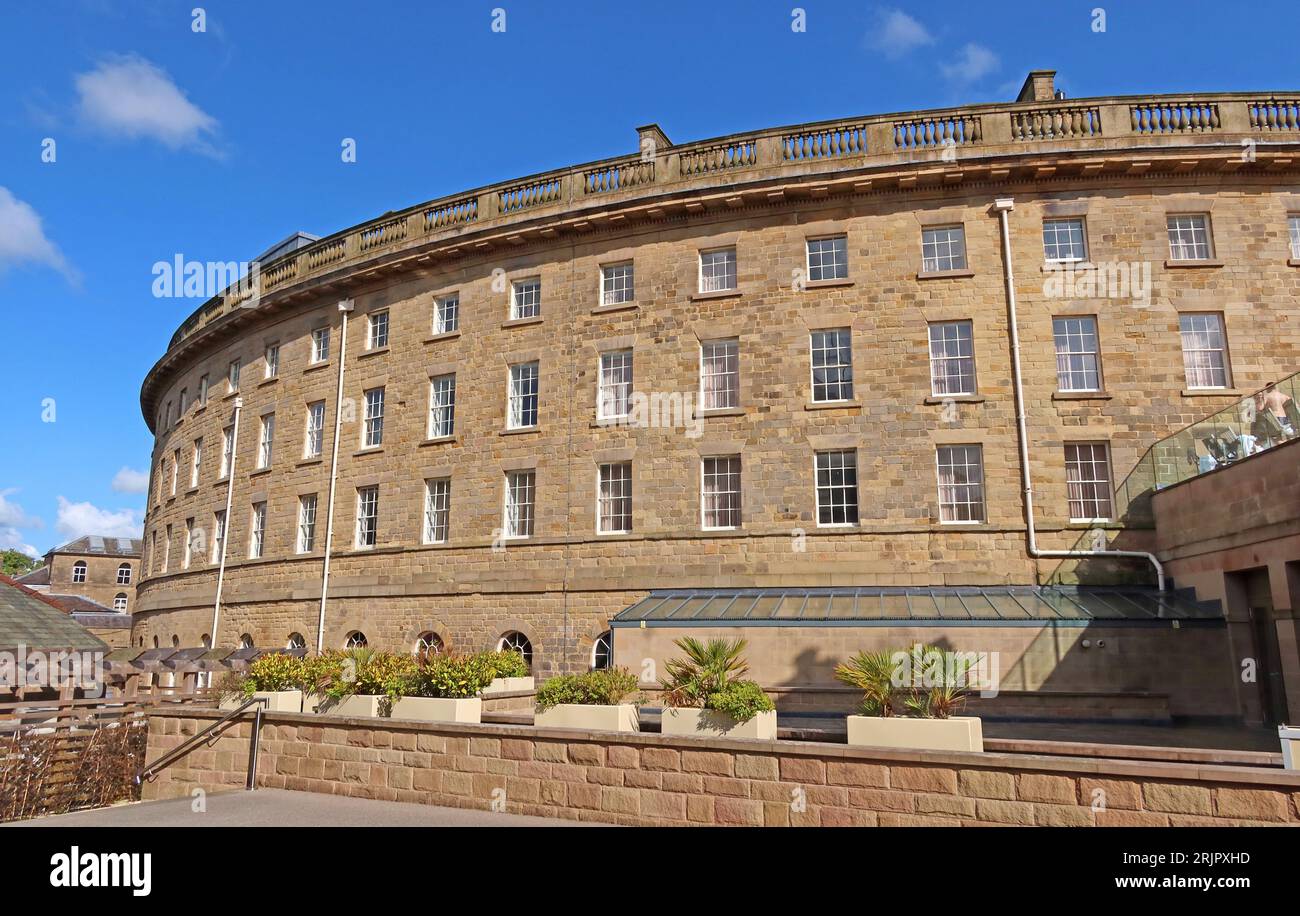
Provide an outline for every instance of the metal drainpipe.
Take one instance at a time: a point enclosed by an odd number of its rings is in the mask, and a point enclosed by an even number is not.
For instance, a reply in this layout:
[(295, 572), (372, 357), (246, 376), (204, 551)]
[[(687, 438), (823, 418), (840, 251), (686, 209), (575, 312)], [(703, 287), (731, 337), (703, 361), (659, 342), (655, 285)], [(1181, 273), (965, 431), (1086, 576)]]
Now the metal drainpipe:
[(335, 421), (332, 450), (327, 508), (327, 525), (325, 537), (321, 595), (318, 622), (317, 654), (323, 651), (326, 608), (330, 569), (339, 446), (340, 439), (346, 351), (346, 334), (348, 315), (354, 310), (354, 302), (351, 298), (338, 302), (338, 310), (341, 314), (341, 325), (339, 347), (339, 364), (337, 378)]
[(1157, 573), (1159, 590), (1164, 592), (1166, 582), (1163, 566), (1156, 556), (1149, 552), (1126, 550), (1095, 551), (1091, 550), (1040, 550), (1037, 544), (1033, 504), (1033, 493), (1030, 467), (1025, 405), (1022, 383), (1016, 300), (1009, 231), (1008, 213), (1014, 208), (1014, 199), (1000, 198), (994, 201), (994, 208), (999, 214), (1011, 347), (1013, 384), (1016, 403), (1020, 463), (1027, 525), (1028, 553), (1033, 558), (1122, 557), (1140, 557), (1151, 563)]
[(227, 552), (231, 528), (231, 518), (237, 451), (239, 423), (243, 405), (243, 397), (236, 397), (234, 404), (234, 413), (232, 431), (230, 461), (228, 470), (228, 480), (216, 592), (214, 603), (214, 612), (211, 629), (211, 643), (213, 648), (218, 645), (218, 628)]

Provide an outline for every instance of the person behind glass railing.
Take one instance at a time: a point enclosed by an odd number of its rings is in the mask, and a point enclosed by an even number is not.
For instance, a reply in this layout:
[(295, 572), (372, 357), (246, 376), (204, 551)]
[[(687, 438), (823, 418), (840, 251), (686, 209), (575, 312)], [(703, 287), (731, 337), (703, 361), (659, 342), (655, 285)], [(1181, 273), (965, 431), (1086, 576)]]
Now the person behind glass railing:
[(1281, 390), (1273, 382), (1256, 395), (1256, 413), (1268, 413), (1277, 423), (1280, 435), (1278, 438), (1293, 438), (1300, 427), (1300, 414), (1292, 397)]

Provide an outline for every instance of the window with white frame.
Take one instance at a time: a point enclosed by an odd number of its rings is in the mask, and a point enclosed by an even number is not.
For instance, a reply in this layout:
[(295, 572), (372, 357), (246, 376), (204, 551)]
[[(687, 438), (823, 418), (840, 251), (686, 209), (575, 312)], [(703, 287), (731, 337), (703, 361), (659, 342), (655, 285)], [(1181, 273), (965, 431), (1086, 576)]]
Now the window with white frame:
[(1100, 361), (1096, 320), (1094, 316), (1070, 316), (1053, 318), (1054, 344), (1057, 364), (1058, 390), (1065, 392), (1101, 391)]
[(198, 438), (193, 441), (190, 469), (190, 488), (195, 488), (199, 485), (203, 446), (203, 438)]
[(1095, 443), (1069, 443), (1065, 445), (1065, 454), (1067, 477), (1067, 491), (1070, 520), (1074, 522), (1108, 521), (1112, 516), (1112, 488), (1107, 444)]
[(597, 419), (625, 418), (629, 414), (633, 383), (633, 351), (629, 349), (600, 353), (597, 407)]
[(931, 323), (929, 330), (932, 396), (973, 395), (976, 391), (975, 366), (973, 355), (973, 327), (970, 321)]
[(451, 490), (451, 479), (444, 477), (426, 480), (426, 485), (423, 538), (425, 544), (445, 543), (448, 539)]
[(312, 330), (311, 335), (311, 347), (310, 362), (314, 364), (328, 360), (330, 351), (330, 327), (319, 327)]
[(1300, 260), (1300, 215), (1292, 214), (1288, 218), (1291, 258), (1294, 260)]
[(533, 318), (540, 317), (541, 301), (541, 282), (539, 277), (515, 281), (512, 285), (511, 308), (510, 316), (512, 320)]
[(1183, 214), (1167, 216), (1167, 226), (1171, 260), (1184, 261), (1209, 260), (1213, 251), (1210, 233), (1208, 216), (1204, 214)]
[(241, 363), (239, 359), (235, 359), (230, 362), (228, 366), (228, 391), (232, 393), (238, 391), (240, 379)]
[(600, 303), (603, 306), (632, 303), (635, 297), (634, 282), (634, 269), (632, 262), (601, 266), (601, 280)]
[(170, 429), (172, 425), (172, 403), (169, 399), (165, 404), (164, 419), (164, 429)]
[(434, 335), (453, 333), (459, 329), (459, 297), (457, 292), (448, 295), (436, 298), (434, 308), (434, 324), (433, 331)]
[(234, 444), (234, 426), (228, 426), (223, 429), (223, 445), (220, 466), (220, 473), (219, 478), (223, 479), (230, 475), (233, 456)]
[(198, 404), (201, 406), (206, 406), (208, 397), (209, 379), (209, 375), (205, 374), (199, 378), (199, 385)]
[(364, 406), (362, 448), (377, 447), (383, 445), (384, 403), (386, 390), (382, 387), (364, 391)]
[(127, 585), (131, 584), (132, 574), (132, 569), (129, 563), (124, 563), (119, 565), (116, 575), (116, 582), (120, 585)]
[(182, 388), (179, 395), (178, 404), (178, 417), (183, 418), (185, 414), (188, 403), (188, 388)]
[(415, 654), (427, 657), (442, 654), (445, 648), (443, 639), (436, 633), (432, 631), (424, 631), (416, 639)]
[(366, 348), (369, 350), (382, 349), (388, 346), (389, 330), (389, 313), (387, 309), (369, 313), (367, 324), (367, 341)]
[(158, 533), (156, 528), (151, 534), (148, 556), (149, 558), (147, 568), (152, 573), (157, 571), (157, 537)]
[(226, 514), (224, 509), (214, 512), (211, 562), (216, 565), (221, 559), (226, 530)]
[(165, 531), (162, 566), (161, 572), (165, 575), (169, 571), (170, 557), (170, 552), (173, 530), (172, 525), (167, 524)]
[(250, 559), (260, 558), (263, 554), (266, 522), (267, 502), (258, 502), (253, 504), (250, 519), (250, 535), (248, 553)]
[(812, 401), (817, 402), (831, 402), (851, 400), (853, 396), (853, 383), (851, 333), (847, 328), (813, 331), (810, 338), (812, 381)]
[(177, 493), (179, 477), (179, 466), (181, 459), (181, 449), (177, 448), (173, 452), (172, 456), (169, 489), (170, 496), (175, 497)]
[(1186, 383), (1189, 389), (1230, 388), (1226, 340), (1221, 313), (1183, 313), (1179, 316), (1181, 340), (1184, 360)]
[(847, 239), (843, 235), (832, 237), (807, 240), (807, 275), (810, 282), (843, 279), (848, 278), (847, 261)]
[(73, 565), (72, 576), (72, 582), (75, 584), (85, 583), (87, 575), (87, 564), (83, 561), (78, 561)]
[(306, 410), (303, 458), (307, 459), (319, 457), (322, 453), (325, 416), (325, 400), (308, 403)]
[(715, 410), (739, 407), (739, 373), (738, 340), (725, 340), (705, 341), (701, 343), (701, 387), (700, 402), (702, 410)]
[(379, 489), (377, 485), (358, 488), (357, 495), (356, 527), (354, 544), (358, 549), (374, 547), (377, 542), (377, 532)]
[(539, 364), (534, 362), (510, 365), (508, 400), (508, 428), (513, 429), (529, 428), (538, 425), (539, 391)]
[(455, 431), (455, 413), (456, 377), (454, 373), (437, 376), (430, 379), (430, 411), (427, 437), (433, 439), (453, 436)]
[(530, 469), (506, 472), (504, 518), (503, 530), (505, 538), (527, 538), (533, 536), (534, 528), (535, 488), (535, 471)]
[(264, 361), (264, 378), (271, 379), (278, 376), (280, 347), (278, 343), (272, 343), (267, 346), (265, 350)]
[(306, 638), (300, 633), (294, 632), (289, 635), (286, 644), (286, 649), (291, 650), (305, 650), (307, 647)]
[(264, 469), (271, 466), (273, 454), (275, 427), (275, 413), (267, 413), (260, 418), (259, 443), (257, 461), (257, 469)]
[(928, 273), (967, 269), (967, 263), (963, 225), (924, 228), (922, 233), (923, 253), (922, 273)]
[(114, 611), (121, 612), (126, 612), (128, 609), (128, 595), (121, 593), (115, 595), (113, 607)]
[(941, 523), (976, 523), (985, 521), (985, 511), (982, 460), (982, 445), (952, 445), (937, 447), (937, 463), (940, 519)]
[(739, 455), (707, 457), (702, 460), (702, 527), (706, 529), (732, 529), (741, 527), (741, 459)]
[(819, 527), (825, 527), (857, 525), (858, 521), (858, 493), (856, 449), (817, 452), (815, 456), (816, 494)]
[(601, 534), (632, 532), (632, 467), (630, 462), (600, 463), (598, 470), (597, 516), (597, 531)]
[(1084, 222), (1083, 218), (1066, 218), (1062, 219), (1048, 219), (1043, 222), (1044, 259), (1049, 262), (1079, 262), (1087, 260), (1087, 254)]
[(345, 649), (353, 649), (364, 648), (369, 644), (366, 635), (362, 632), (358, 631), (354, 631), (349, 633), (345, 639), (344, 645)]
[(612, 631), (606, 630), (594, 640), (592, 651), (592, 670), (598, 670), (609, 669), (612, 665)]
[(165, 456), (160, 459), (157, 476), (155, 477), (157, 484), (156, 503), (160, 503), (164, 499), (165, 491), (165, 487), (167, 476), (168, 460)]
[(737, 286), (736, 251), (734, 247), (699, 252), (699, 293), (707, 293), (735, 290)]
[(299, 496), (298, 526), (295, 550), (299, 553), (308, 553), (315, 549), (316, 522), (318, 499), (317, 494), (304, 494)]
[(195, 519), (192, 517), (185, 519), (185, 542), (183, 546), (182, 569), (188, 569), (192, 562), (196, 536), (195, 525)]

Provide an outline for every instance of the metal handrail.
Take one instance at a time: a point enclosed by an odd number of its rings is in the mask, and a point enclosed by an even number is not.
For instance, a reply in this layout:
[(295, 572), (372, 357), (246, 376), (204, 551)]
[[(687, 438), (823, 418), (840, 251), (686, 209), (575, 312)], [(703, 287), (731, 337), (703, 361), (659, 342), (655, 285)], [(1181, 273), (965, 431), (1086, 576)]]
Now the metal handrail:
[(252, 706), (256, 706), (253, 730), (251, 737), (246, 789), (252, 791), (255, 787), (255, 777), (263, 709), (268, 703), (268, 697), (253, 697), (194, 735), (153, 762), (138, 770), (135, 776), (135, 782), (138, 786), (144, 781), (153, 782), (162, 770), (190, 752), (196, 745), (205, 742), (210, 748), (220, 736), (221, 731)]

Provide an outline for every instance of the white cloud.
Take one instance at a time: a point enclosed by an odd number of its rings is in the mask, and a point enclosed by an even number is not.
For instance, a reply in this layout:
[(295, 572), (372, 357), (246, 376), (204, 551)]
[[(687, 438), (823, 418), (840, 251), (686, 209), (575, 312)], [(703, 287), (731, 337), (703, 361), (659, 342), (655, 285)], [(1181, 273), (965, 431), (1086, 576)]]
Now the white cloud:
[(17, 492), (17, 488), (0, 490), (0, 526), (16, 528), (21, 527), (41, 527), (43, 523), (40, 518), (28, 515), (22, 507), (15, 502), (9, 501), (7, 497)]
[(71, 282), (77, 282), (77, 274), (54, 243), (44, 233), (40, 216), (30, 205), (16, 198), (7, 188), (0, 186), (0, 271), (10, 265), (33, 264), (51, 267), (60, 272)]
[(994, 71), (1000, 66), (999, 58), (989, 49), (979, 44), (967, 43), (950, 63), (941, 64), (940, 69), (946, 77), (957, 82), (966, 83), (973, 82)]
[(16, 488), (0, 490), (0, 549), (16, 549), (34, 558), (41, 555), (34, 546), (25, 542), (19, 528), (39, 528), (43, 526), (43, 522), (40, 518), (29, 515), (21, 506), (6, 497), (17, 492)]
[(116, 473), (111, 484), (113, 491), (124, 493), (144, 493), (148, 491), (149, 476), (147, 472), (134, 470), (124, 466)]
[(130, 509), (113, 511), (99, 508), (88, 502), (74, 503), (59, 495), (56, 527), (60, 534), (69, 540), (88, 535), (97, 535), (122, 538), (141, 537), (143, 528), (141, 512)]
[(217, 120), (192, 103), (164, 71), (141, 57), (128, 55), (105, 59), (95, 70), (76, 76), (80, 115), (84, 121), (112, 135), (155, 139), (172, 149), (189, 148), (212, 155), (217, 153), (208, 141), (218, 128)]
[(868, 37), (868, 45), (880, 51), (888, 58), (896, 58), (901, 57), (919, 47), (934, 44), (934, 38), (920, 22), (901, 10), (890, 8), (884, 8), (878, 11), (874, 30)]

